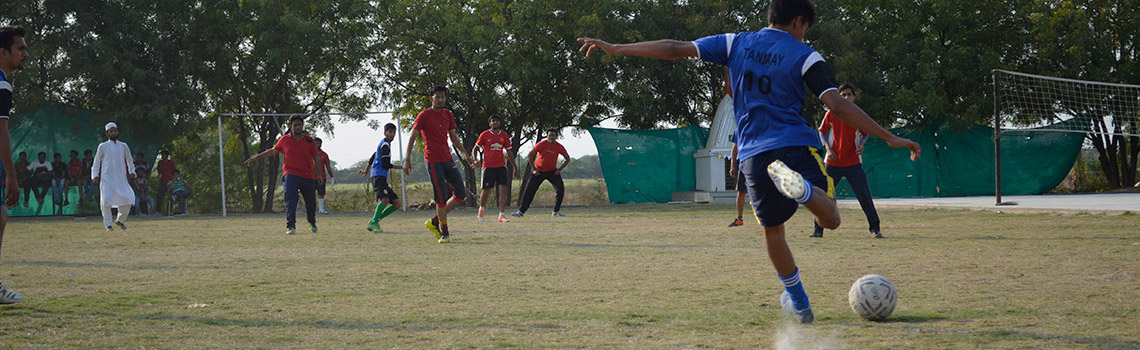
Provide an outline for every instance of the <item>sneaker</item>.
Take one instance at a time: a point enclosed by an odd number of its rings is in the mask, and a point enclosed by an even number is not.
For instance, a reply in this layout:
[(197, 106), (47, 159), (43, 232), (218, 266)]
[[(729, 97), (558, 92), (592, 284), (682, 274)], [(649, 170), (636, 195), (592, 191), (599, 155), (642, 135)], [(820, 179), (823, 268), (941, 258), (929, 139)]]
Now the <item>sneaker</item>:
[(552, 212), (552, 217), (564, 217), (567, 216), (559, 212)]
[(484, 208), (479, 208), (481, 209), (478, 209), (477, 217), (479, 222), (484, 222), (485, 210)]
[(119, 228), (123, 230), (127, 230), (127, 228), (124, 223), (116, 221), (115, 223)]
[(111, 232), (113, 231), (113, 227), (111, 226), (106, 226), (106, 230), (107, 232)]
[(318, 229), (315, 223), (310, 223), (309, 226), (312, 233), (317, 233), (318, 231)]
[(368, 224), (366, 229), (371, 232), (380, 233), (384, 232), (383, 231), (379, 225), (378, 222), (370, 221)]
[(291, 227), (287, 229), (286, 234), (289, 235), (294, 235), (296, 233), (296, 229)]
[(822, 238), (823, 236), (823, 232), (819, 231), (821, 232), (814, 232), (808, 237), (813, 238)]
[(779, 191), (787, 197), (796, 201), (801, 204), (805, 203), (807, 198), (810, 193), (806, 192), (810, 189), (805, 186), (806, 182), (800, 174), (789, 168), (781, 161), (774, 160), (767, 168), (768, 175), (772, 180)]
[(498, 219), (498, 222), (501, 223), (508, 223), (511, 221), (504, 215), (500, 215)]
[(438, 243), (442, 243), (441, 244), (445, 243), (449, 243), (449, 236), (442, 236), (438, 239)]
[(517, 211), (511, 214), (511, 215), (515, 217), (523, 217), (524, 215), (525, 214), (520, 211)]
[(796, 310), (794, 304), (789, 294), (786, 291), (781, 294), (781, 303), (783, 310), (792, 316), (802, 324), (811, 324), (814, 320), (814, 315), (810, 307), (804, 310)]
[(435, 237), (442, 240), (443, 237), (439, 227), (433, 224), (431, 219), (428, 219), (425, 223), (425, 227), (431, 232), (432, 232)]
[(729, 227), (733, 227), (742, 226), (744, 223), (742, 219), (741, 218), (737, 218), (733, 220), (734, 221), (727, 226)]
[(318, 213), (323, 214), (327, 215), (332, 213), (326, 210), (322, 210)]
[(872, 235), (873, 233), (873, 238), (884, 238), (884, 236), (880, 233), (882, 232), (876, 231), (871, 231)]
[(23, 296), (22, 295), (11, 290), (0, 284), (0, 304), (11, 304), (19, 302), (23, 300)]

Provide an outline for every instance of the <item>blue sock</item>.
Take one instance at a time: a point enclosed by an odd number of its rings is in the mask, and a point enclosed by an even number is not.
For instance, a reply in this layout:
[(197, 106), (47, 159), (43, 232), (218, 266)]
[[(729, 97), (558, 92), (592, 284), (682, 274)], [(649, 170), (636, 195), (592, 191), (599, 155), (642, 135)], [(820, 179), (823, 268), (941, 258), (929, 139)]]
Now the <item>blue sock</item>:
[(803, 196), (799, 199), (795, 199), (796, 202), (800, 204), (806, 204), (810, 202), (813, 196), (814, 188), (812, 184), (806, 179), (804, 179), (805, 192)]
[(801, 282), (800, 279), (797, 266), (795, 273), (790, 276), (778, 276), (784, 285), (786, 292), (788, 292), (798, 312), (810, 308), (810, 302)]

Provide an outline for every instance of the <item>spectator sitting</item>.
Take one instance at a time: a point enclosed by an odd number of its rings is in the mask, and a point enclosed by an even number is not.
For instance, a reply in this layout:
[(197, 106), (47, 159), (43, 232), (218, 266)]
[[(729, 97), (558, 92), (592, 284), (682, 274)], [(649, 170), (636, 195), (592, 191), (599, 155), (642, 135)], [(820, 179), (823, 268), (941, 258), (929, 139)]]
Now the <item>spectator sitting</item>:
[(135, 205), (132, 209), (137, 209), (136, 213), (140, 215), (154, 215), (154, 198), (148, 194), (148, 177), (139, 174), (134, 180), (136, 185), (135, 188)]
[(62, 207), (69, 204), (64, 195), (64, 189), (66, 188), (68, 167), (62, 160), (62, 155), (56, 152), (53, 156), (52, 168), (51, 172), (52, 176), (51, 180), (51, 184), (53, 203), (53, 215), (62, 215)]
[(32, 172), (32, 177), (30, 183), (33, 193), (41, 206), (44, 204), (47, 193), (50, 188), (52, 180), (52, 165), (47, 161), (46, 152), (38, 152), (37, 162), (33, 162), (28, 165), (27, 169)]
[(28, 201), (30, 196), (32, 173), (30, 166), (31, 163), (27, 160), (27, 152), (19, 152), (18, 159), (14, 164), (16, 169), (19, 187), (23, 188), (24, 192), (23, 194), (24, 206), (28, 208)]
[(178, 214), (186, 214), (186, 199), (191, 195), (192, 191), (189, 185), (181, 175), (180, 170), (173, 170), (172, 174), (173, 176), (169, 184), (168, 189), (171, 193), (171, 198), (179, 203), (179, 210)]
[[(79, 154), (77, 150), (70, 150), (70, 159), (67, 166), (68, 172), (68, 180), (64, 192), (65, 197), (70, 194), (70, 188), (73, 186), (78, 187), (80, 203), (84, 197), (84, 187), (82, 186), (83, 174), (83, 162), (79, 158)], [(66, 199), (65, 200), (65, 205), (70, 202)]]

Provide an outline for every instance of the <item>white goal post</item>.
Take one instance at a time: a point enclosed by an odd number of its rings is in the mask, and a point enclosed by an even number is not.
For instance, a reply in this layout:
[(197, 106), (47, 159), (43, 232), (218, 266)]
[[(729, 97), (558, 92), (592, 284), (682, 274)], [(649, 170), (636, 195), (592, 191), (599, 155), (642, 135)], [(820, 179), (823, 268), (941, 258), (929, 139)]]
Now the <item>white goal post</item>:
[[(226, 197), (226, 189), (224, 159), (224, 149), (223, 128), (222, 117), (281, 117), (304, 116), (334, 116), (357, 115), (369, 115), (388, 114), (392, 115), (397, 127), (397, 141), (400, 154), (403, 154), (402, 130), (399, 119), (396, 116), (394, 111), (368, 111), (364, 112), (350, 112), (312, 113), (225, 113), (217, 115), (218, 127), (219, 169), (221, 184), (222, 217), (228, 216)], [(401, 197), (406, 199), (406, 186), (405, 177), (401, 175)], [(404, 200), (402, 210), (407, 211), (407, 204)]]
[(1062, 132), (1135, 137), (1140, 135), (1140, 85), (1121, 84), (1060, 78), (994, 69), (992, 73), (994, 93), (994, 114), (993, 118), (995, 167), (995, 187), (996, 205), (1015, 204), (1002, 202), (1001, 177), (1001, 138), (1003, 129), (1021, 132)]

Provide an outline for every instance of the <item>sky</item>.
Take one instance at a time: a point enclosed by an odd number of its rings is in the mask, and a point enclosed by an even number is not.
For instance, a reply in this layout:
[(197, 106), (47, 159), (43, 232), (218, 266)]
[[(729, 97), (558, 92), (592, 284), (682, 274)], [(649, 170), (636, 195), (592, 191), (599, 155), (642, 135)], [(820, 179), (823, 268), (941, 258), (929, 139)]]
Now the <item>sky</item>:
[[(330, 160), (337, 163), (338, 168), (348, 167), (359, 161), (368, 159), (375, 150), (382, 135), (382, 125), (393, 121), (392, 115), (373, 115), (372, 119), (378, 121), (381, 126), (381, 130), (374, 130), (368, 127), (367, 121), (339, 121), (334, 117), (334, 127), (333, 135), (323, 131), (316, 132), (316, 136), (321, 138), (323, 142), (322, 149), (329, 154)], [(594, 143), (588, 132), (583, 131), (575, 136), (570, 127), (562, 131), (559, 142), (563, 143), (571, 157), (576, 158), (586, 155), (594, 155), (598, 153)], [(533, 141), (514, 148), (527, 152), (533, 147)], [(611, 121), (602, 122), (601, 127), (616, 128), (616, 124)], [(406, 146), (408, 132), (401, 130), (403, 139), (403, 146)], [(393, 152), (393, 161), (403, 158), (402, 152), (398, 155)], [(397, 136), (398, 141), (402, 136)], [(403, 148), (393, 148), (398, 150)]]

